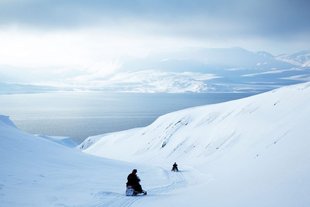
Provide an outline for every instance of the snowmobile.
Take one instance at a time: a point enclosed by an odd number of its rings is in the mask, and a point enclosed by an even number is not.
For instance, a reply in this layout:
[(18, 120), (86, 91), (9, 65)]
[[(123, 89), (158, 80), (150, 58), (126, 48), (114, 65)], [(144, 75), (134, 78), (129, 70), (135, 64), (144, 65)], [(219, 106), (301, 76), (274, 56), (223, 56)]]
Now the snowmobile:
[(131, 186), (127, 186), (126, 191), (126, 196), (132, 196), (143, 195), (147, 195), (147, 192), (143, 190), (142, 192), (135, 191), (133, 187)]
[(177, 166), (178, 166), (176, 163), (176, 161), (173, 165), (172, 169), (171, 170), (171, 171), (176, 172), (180, 171), (179, 170)]

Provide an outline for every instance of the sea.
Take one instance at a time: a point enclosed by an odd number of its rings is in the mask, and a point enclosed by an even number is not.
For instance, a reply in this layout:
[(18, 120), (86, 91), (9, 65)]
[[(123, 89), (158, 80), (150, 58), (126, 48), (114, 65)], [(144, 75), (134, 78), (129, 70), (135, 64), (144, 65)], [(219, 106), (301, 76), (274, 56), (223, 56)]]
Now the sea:
[(153, 122), (160, 116), (167, 113), (191, 107), (219, 103), (255, 95), (254, 93), (184, 93), (180, 94), (162, 93), (147, 94), (145, 93), (117, 93), (95, 92), (51, 92), (47, 93), (17, 94), (0, 95), (0, 114), (5, 115), (10, 117), (17, 127), (27, 132), (34, 134), (71, 137), (78, 143), (91, 136), (134, 128), (147, 126)]

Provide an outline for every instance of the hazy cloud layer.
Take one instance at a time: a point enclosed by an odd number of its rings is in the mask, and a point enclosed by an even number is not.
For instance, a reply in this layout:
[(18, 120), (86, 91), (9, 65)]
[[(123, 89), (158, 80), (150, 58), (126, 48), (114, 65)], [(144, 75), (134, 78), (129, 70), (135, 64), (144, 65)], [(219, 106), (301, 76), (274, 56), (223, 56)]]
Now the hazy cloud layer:
[[(201, 80), (204, 74), (213, 74), (218, 77), (229, 77), (222, 82), (231, 81), (234, 74), (241, 75), (240, 69), (256, 69), (264, 66), (264, 70), (244, 74), (254, 74), (262, 83), (265, 72), (272, 76), (268, 71), (277, 68), (287, 69), (296, 64), (300, 67), (309, 67), (308, 51), (297, 58), (284, 55), (277, 58), (267, 53), (254, 53), (261, 50), (277, 55), (284, 53), (292, 54), (298, 51), (310, 48), (310, 1), (304, 0), (117, 0), (0, 0), (0, 82), (27, 84), (31, 83), (47, 85), (81, 85), (86, 88), (92, 86), (116, 87), (120, 85), (122, 90), (128, 86), (128, 90), (139, 91), (143, 87), (150, 91), (185, 91), (203, 91), (210, 88), (209, 82), (217, 81), (221, 78)], [(132, 75), (140, 77), (135, 83), (119, 81), (112, 82), (106, 81), (118, 72), (126, 73), (125, 79)], [(287, 71), (279, 78), (296, 77), (308, 77), (301, 73), (294, 73)], [(152, 71), (155, 80), (146, 72), (138, 71)], [(226, 68), (220, 74), (217, 68)], [(227, 75), (232, 69), (236, 72)]]
[(218, 36), (240, 36), (244, 37), (251, 36), (269, 38), (289, 38), (297, 36), (305, 36), (310, 34), (310, 3), (306, 0), (259, 0), (211, 0), (207, 1), (203, 0), (130, 0), (95, 0), (91, 1), (75, 0), (49, 0), (51, 1), (32, 0), (24, 1), (20, 0), (0, 1), (0, 22), (2, 26), (15, 24), (27, 27), (31, 27), (47, 29), (63, 29), (92, 26), (111, 27), (117, 28), (124, 26), (128, 28), (144, 30), (144, 32), (154, 32), (188, 36), (191, 37)]

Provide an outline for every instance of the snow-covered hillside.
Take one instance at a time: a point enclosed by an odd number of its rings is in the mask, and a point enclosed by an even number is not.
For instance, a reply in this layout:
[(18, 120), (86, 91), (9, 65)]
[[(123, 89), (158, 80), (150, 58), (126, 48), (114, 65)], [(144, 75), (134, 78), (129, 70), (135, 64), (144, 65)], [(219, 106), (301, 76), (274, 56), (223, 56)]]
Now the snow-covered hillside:
[(17, 68), (0, 64), (0, 94), (31, 93), (59, 91), (89, 91), (122, 92), (149, 93), (179, 93), (192, 92), (196, 93), (225, 92), (244, 92), (248, 93), (268, 91), (283, 86), (306, 82), (310, 80), (310, 52), (307, 50), (291, 54), (285, 54), (276, 56), (264, 51), (256, 52), (237, 47), (229, 48), (213, 48), (187, 47), (170, 51), (146, 54), (142, 56), (136, 56), (120, 58), (119, 63), (114, 72), (108, 75), (99, 71), (95, 70), (82, 69), (77, 71), (76, 68), (56, 69), (47, 71), (43, 70), (31, 70), (24, 68)]
[(80, 145), (84, 152), (100, 156), (129, 161), (160, 165), (167, 168), (176, 160), (179, 164), (181, 169), (185, 169), (183, 173), (192, 178), (193, 183), (186, 188), (177, 191), (173, 198), (165, 197), (159, 200), (153, 199), (138, 206), (163, 206), (173, 200), (174, 205), (183, 206), (252, 206), (291, 206), (310, 206), (310, 200), (310, 156), (309, 152), (310, 142), (309, 136), (310, 110), (310, 83), (306, 83), (287, 87), (244, 99), (213, 105), (192, 108), (168, 114), (157, 119), (154, 123), (147, 127), (103, 135), (88, 139)]
[[(310, 132), (309, 124), (310, 104), (310, 82), (280, 89), (244, 99), (213, 105), (197, 107), (168, 114), (160, 118), (148, 127), (95, 136), (87, 140), (79, 146), (86, 152), (98, 156), (92, 156), (73, 148), (67, 147), (53, 137), (36, 136), (20, 131), (8, 117), (0, 115), (0, 157), (1, 161), (0, 180), (0, 207), (40, 207), (44, 206), (91, 207), (117, 207), (132, 206), (141, 207), (176, 206), (181, 207), (196, 206), (229, 207), (233, 206), (244, 207), (272, 207), (276, 206), (287, 207), (306, 207), (310, 205), (310, 156), (309, 152), (310, 140), (308, 136)], [(137, 168), (144, 189), (148, 191), (148, 196), (125, 197), (124, 192), (126, 177), (133, 168)], [(180, 173), (170, 172), (171, 164), (176, 161), (179, 165)]]
[(77, 206), (81, 207), (98, 206), (116, 206), (116, 207), (135, 202), (137, 199), (124, 196), (126, 178), (128, 174), (134, 167), (140, 169), (139, 173), (142, 179), (151, 172), (161, 178), (160, 180), (154, 179), (143, 183), (152, 186), (169, 184), (170, 180), (169, 176), (162, 176), (163, 170), (146, 167), (92, 156), (83, 153), (76, 149), (69, 148), (46, 139), (22, 132), (5, 116), (0, 116), (0, 159), (1, 163), (0, 174), (0, 207), (22, 207)]

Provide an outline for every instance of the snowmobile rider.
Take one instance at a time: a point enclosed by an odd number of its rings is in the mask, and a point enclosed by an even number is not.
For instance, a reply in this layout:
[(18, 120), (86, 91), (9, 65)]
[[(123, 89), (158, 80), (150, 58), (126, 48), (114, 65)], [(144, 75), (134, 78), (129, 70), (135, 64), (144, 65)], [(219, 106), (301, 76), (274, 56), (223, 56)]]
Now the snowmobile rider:
[(129, 174), (127, 178), (127, 182), (126, 185), (127, 187), (131, 186), (137, 194), (138, 193), (142, 193), (146, 194), (146, 191), (143, 190), (142, 187), (139, 182), (140, 182), (140, 178), (137, 175), (137, 169), (133, 169), (132, 173)]
[(178, 166), (176, 162), (173, 164), (172, 170), (170, 171), (178, 172), (179, 171), (177, 166)]

